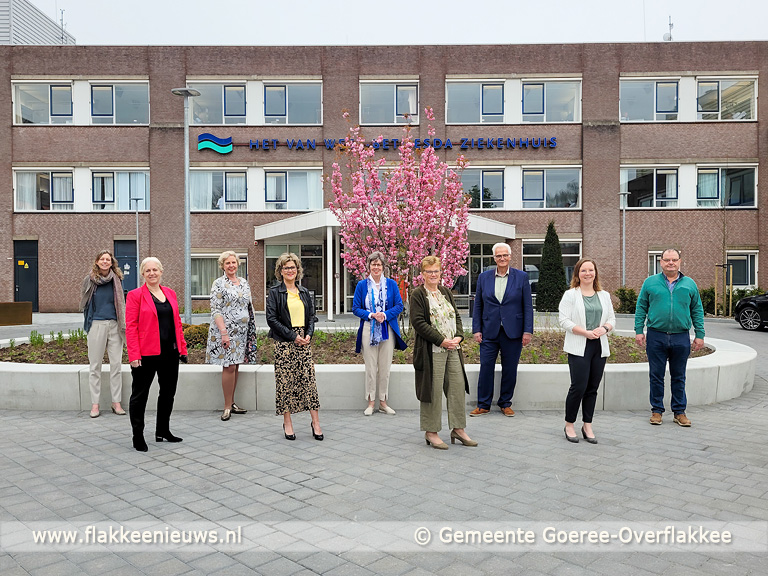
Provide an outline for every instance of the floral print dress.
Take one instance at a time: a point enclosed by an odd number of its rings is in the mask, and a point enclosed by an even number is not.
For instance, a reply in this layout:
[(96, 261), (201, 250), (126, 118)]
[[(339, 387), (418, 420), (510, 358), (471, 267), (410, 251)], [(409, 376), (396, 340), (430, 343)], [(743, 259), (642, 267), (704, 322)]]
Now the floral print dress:
[[(245, 279), (238, 277), (239, 285), (236, 285), (224, 275), (215, 280), (211, 289), (210, 303), (211, 311), (211, 319), (206, 350), (206, 363), (225, 366), (246, 363), (246, 345), (248, 334), (248, 327), (250, 316), (248, 308), (252, 306), (250, 287)], [(230, 339), (230, 345), (228, 349), (223, 347), (221, 334), (216, 322), (217, 317), (222, 317)]]

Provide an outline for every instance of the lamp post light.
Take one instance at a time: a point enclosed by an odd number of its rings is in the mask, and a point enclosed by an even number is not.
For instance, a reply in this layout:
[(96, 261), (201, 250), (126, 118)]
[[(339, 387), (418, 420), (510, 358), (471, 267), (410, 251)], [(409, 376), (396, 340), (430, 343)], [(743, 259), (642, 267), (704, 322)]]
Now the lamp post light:
[(191, 324), (191, 233), (190, 210), (189, 177), (189, 98), (199, 96), (200, 91), (187, 87), (177, 88), (171, 90), (172, 94), (184, 97), (184, 217), (185, 239), (184, 249), (185, 251), (185, 274), (184, 315), (185, 323)]
[(629, 194), (629, 190), (623, 190), (619, 192), (621, 209), (622, 211), (622, 279), (621, 286), (626, 287), (626, 207)]

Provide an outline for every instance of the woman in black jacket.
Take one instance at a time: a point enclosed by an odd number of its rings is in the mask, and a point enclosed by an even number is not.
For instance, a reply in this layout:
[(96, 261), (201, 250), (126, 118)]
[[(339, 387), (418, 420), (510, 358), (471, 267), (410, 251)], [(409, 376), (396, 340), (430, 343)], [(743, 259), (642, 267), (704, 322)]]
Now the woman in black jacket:
[(302, 279), (303, 271), (300, 260), (294, 253), (283, 253), (276, 262), (275, 277), (282, 282), (269, 290), (266, 307), (266, 319), (270, 328), (269, 336), (275, 340), (276, 414), (284, 416), (283, 428), (286, 440), (296, 440), (290, 414), (310, 410), (312, 435), (317, 440), (323, 440), (318, 411), (320, 407), (310, 341), (314, 331), (315, 317), (315, 308), (309, 291), (296, 283)]

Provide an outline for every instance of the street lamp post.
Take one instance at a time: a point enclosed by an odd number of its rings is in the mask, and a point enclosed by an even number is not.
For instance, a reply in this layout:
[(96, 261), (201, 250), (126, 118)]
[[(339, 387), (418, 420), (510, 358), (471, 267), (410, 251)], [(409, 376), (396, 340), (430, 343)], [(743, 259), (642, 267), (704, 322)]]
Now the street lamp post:
[(626, 287), (626, 207), (629, 194), (629, 190), (623, 190), (619, 192), (622, 215), (622, 279), (621, 286)]
[(184, 322), (191, 325), (191, 230), (189, 182), (189, 98), (199, 96), (200, 91), (187, 87), (171, 89), (171, 92), (175, 95), (184, 97), (184, 217), (185, 239), (184, 249), (185, 251), (185, 274), (184, 315)]

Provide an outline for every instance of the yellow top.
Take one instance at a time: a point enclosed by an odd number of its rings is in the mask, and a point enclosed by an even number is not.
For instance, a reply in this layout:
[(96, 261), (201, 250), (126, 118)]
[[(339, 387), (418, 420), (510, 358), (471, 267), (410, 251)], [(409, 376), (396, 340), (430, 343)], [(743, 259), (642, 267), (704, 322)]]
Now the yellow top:
[(304, 327), (304, 322), (305, 316), (304, 305), (298, 293), (294, 294), (289, 291), (288, 292), (287, 304), (291, 319), (292, 327)]

